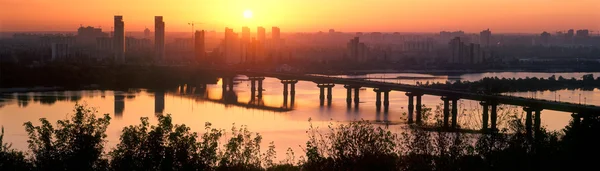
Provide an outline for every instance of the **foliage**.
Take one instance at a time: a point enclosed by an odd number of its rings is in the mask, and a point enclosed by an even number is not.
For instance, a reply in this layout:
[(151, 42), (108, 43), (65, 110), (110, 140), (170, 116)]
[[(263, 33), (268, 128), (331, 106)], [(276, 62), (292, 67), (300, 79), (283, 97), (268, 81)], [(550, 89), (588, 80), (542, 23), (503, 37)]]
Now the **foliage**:
[[(271, 171), (284, 170), (583, 170), (597, 167), (597, 155), (600, 151), (600, 141), (596, 138), (600, 129), (600, 117), (589, 115), (580, 115), (583, 119), (575, 119), (561, 132), (549, 132), (544, 129), (534, 133), (535, 137), (529, 137), (520, 118), (511, 114), (506, 128), (498, 131), (485, 134), (470, 134), (458, 131), (450, 132), (444, 129), (423, 129), (419, 126), (410, 125), (400, 134), (392, 133), (388, 130), (364, 120), (336, 125), (331, 124), (323, 130), (311, 124), (307, 132), (308, 140), (304, 149), (304, 154), (297, 163), (294, 152), (290, 149), (286, 152), (286, 158), (277, 163), (274, 141), (270, 142), (265, 152), (261, 151), (262, 137), (258, 134), (250, 132), (246, 126), (232, 127), (231, 132), (213, 128), (210, 123), (206, 123), (203, 134), (194, 133), (185, 125), (173, 125), (171, 115), (157, 115), (158, 125), (149, 125), (149, 118), (141, 118), (141, 123), (124, 128), (118, 145), (107, 155), (103, 155), (105, 132), (111, 117), (96, 118), (96, 111), (83, 105), (76, 105), (72, 119), (57, 121), (56, 128), (45, 119), (41, 119), (42, 126), (34, 126), (29, 122), (25, 124), (26, 130), (29, 134), (30, 155), (13, 149), (3, 141), (4, 133), (0, 134), (0, 170), (267, 170)], [(431, 109), (423, 114), (431, 117), (429, 121), (436, 121), (439, 127), (439, 109), (434, 116)]]
[(35, 126), (30, 121), (24, 124), (26, 131), (29, 136), (28, 144), (33, 156), (33, 163), (37, 169), (42, 170), (102, 170), (107, 168), (108, 160), (102, 156), (103, 154), (106, 135), (106, 129), (109, 124), (110, 118), (107, 113), (101, 118), (96, 118), (97, 111), (84, 105), (76, 104), (73, 115), (70, 120), (61, 120), (57, 121), (56, 128), (48, 121), (44, 118), (40, 119), (42, 126)]
[(32, 166), (26, 158), (24, 153), (11, 148), (11, 145), (3, 142), (4, 133), (4, 129), (2, 126), (0, 134), (0, 170), (31, 170)]

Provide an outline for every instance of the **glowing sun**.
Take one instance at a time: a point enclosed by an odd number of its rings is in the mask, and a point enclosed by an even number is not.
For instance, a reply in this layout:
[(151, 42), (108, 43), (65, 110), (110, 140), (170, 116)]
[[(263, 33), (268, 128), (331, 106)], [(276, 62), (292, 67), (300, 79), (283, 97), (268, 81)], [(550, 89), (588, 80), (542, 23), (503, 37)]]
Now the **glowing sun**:
[(243, 13), (243, 17), (246, 18), (252, 18), (253, 14), (251, 10), (245, 10)]

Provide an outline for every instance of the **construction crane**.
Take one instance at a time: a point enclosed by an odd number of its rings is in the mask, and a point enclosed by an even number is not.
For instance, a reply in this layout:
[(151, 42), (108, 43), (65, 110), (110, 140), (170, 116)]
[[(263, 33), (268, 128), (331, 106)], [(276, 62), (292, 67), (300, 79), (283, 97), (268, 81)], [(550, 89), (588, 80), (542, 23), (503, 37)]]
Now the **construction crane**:
[(192, 21), (193, 22), (188, 23), (188, 26), (189, 24), (192, 28), (192, 40), (193, 40), (195, 35), (194, 32), (195, 32), (194, 27), (196, 24), (204, 24), (202, 23), (196, 23)]

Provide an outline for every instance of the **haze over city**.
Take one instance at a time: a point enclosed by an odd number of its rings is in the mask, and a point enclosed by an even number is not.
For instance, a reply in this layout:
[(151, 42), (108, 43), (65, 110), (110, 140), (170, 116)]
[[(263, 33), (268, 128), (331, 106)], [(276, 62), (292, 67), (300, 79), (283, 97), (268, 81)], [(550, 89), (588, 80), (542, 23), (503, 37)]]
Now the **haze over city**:
[[(309, 32), (326, 31), (331, 28), (347, 32), (370, 32), (374, 31), (385, 32), (437, 32), (441, 30), (462, 30), (466, 32), (477, 32), (488, 27), (498, 33), (536, 33), (543, 31), (567, 30), (571, 28), (586, 28), (592, 30), (600, 30), (600, 25), (597, 21), (600, 16), (600, 2), (596, 0), (506, 0), (502, 1), (460, 0), (430, 0), (426, 1), (410, 0), (376, 0), (372, 1), (336, 0), (323, 1), (319, 0), (286, 1), (276, 0), (221, 0), (217, 1), (203, 0), (183, 0), (171, 1), (155, 0), (137, 1), (103, 0), (76, 1), (66, 0), (0, 0), (0, 31), (69, 31), (81, 24), (86, 25), (101, 26), (106, 30), (111, 27), (111, 19), (105, 16), (120, 15), (126, 16), (127, 31), (139, 31), (152, 26), (152, 16), (164, 16), (168, 23), (166, 32), (181, 32), (190, 30), (187, 24), (192, 21), (202, 23), (203, 29), (220, 31), (225, 27), (239, 28), (243, 26), (279, 26), (287, 32)], [(252, 18), (241, 17), (245, 10), (251, 10), (254, 14)]]

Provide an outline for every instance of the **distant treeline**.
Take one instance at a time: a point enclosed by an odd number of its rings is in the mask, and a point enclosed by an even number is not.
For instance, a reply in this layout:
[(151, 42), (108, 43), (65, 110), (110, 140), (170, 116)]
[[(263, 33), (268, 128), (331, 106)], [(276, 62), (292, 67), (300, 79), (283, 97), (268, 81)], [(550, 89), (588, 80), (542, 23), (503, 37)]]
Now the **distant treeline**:
[[(149, 125), (149, 118), (141, 118), (141, 123), (123, 128), (119, 144), (109, 152), (105, 153), (106, 131), (111, 119), (108, 114), (96, 118), (97, 110), (80, 105), (76, 105), (72, 118), (58, 121), (54, 125), (45, 119), (40, 119), (40, 125), (29, 122), (24, 124), (28, 137), (29, 150), (27, 153), (11, 148), (10, 144), (3, 142), (3, 131), (0, 135), (0, 170), (101, 170), (105, 171), (132, 170), (270, 170), (467, 170), (589, 170), (597, 167), (600, 151), (600, 141), (597, 137), (600, 127), (600, 118), (596, 116), (588, 116), (577, 122), (573, 121), (564, 130), (557, 132), (548, 132), (543, 129), (535, 134), (534, 138), (527, 136), (520, 119), (514, 114), (508, 128), (488, 134), (468, 134), (460, 132), (425, 131), (413, 126), (401, 134), (392, 133), (388, 130), (365, 121), (353, 122), (336, 126), (332, 125), (324, 130), (311, 126), (307, 132), (308, 140), (303, 146), (304, 155), (297, 158), (293, 150), (287, 149), (285, 159), (276, 159), (275, 143), (271, 142), (267, 149), (262, 149), (262, 135), (251, 132), (244, 126), (238, 127), (234, 125), (231, 131), (213, 128), (210, 123), (206, 123), (204, 131), (200, 133), (192, 132), (189, 126), (173, 124), (171, 116), (157, 115), (157, 125)], [(441, 115), (437, 109), (435, 116)]]
[(428, 84), (430, 83), (421, 84), (421, 86), (426, 86), (432, 88), (462, 90), (479, 93), (494, 94), (498, 93), (511, 92), (538, 91), (543, 91), (548, 90), (552, 91), (566, 89), (573, 89), (592, 90), (595, 88), (600, 88), (600, 77), (596, 78), (591, 74), (587, 74), (580, 79), (573, 78), (567, 79), (561, 76), (557, 78), (553, 75), (547, 78), (539, 78), (535, 77), (531, 78), (528, 77), (524, 79), (520, 78), (517, 79), (513, 78), (509, 78), (487, 77), (480, 80), (472, 82), (459, 80), (453, 83), (438, 83)]
[(23, 87), (54, 86), (69, 88), (80, 88), (92, 85), (96, 85), (102, 88), (162, 88), (171, 87), (182, 84), (209, 83), (216, 83), (218, 77), (213, 73), (209, 73), (193, 66), (129, 66), (131, 65), (97, 66), (57, 65), (29, 66), (3, 64), (0, 68), (0, 88)]

